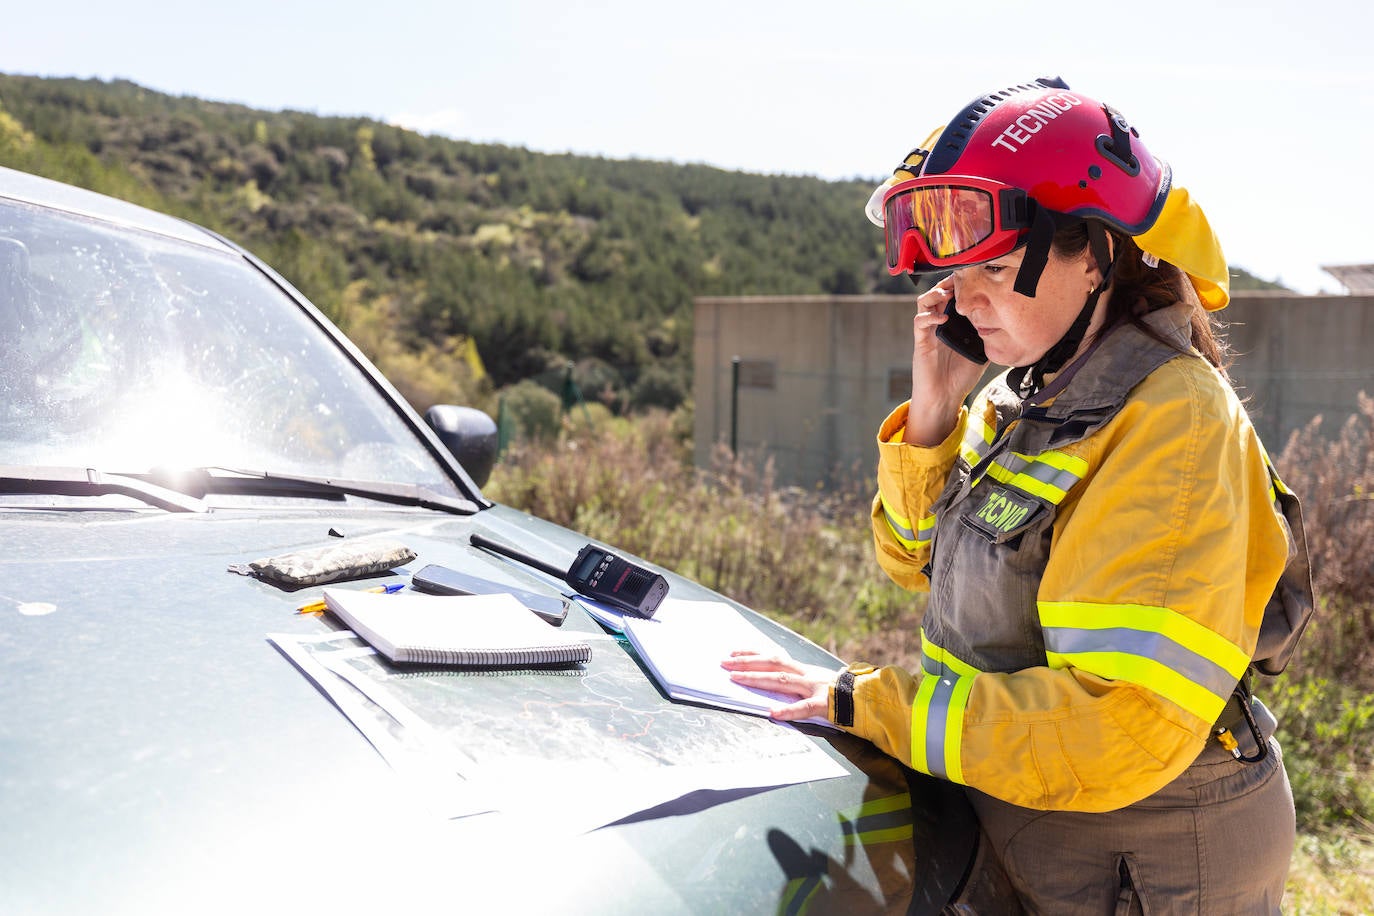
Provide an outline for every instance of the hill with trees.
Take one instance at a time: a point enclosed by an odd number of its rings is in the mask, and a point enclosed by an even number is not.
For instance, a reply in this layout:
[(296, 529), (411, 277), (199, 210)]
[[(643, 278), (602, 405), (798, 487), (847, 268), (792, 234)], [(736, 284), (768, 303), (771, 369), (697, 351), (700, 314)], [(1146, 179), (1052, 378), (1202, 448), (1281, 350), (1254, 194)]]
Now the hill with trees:
[[(691, 393), (692, 297), (710, 295), (906, 292), (911, 285), (882, 268), (882, 239), (859, 211), (876, 181), (826, 181), (812, 177), (750, 174), (704, 166), (551, 154), (425, 135), (367, 118), (266, 110), (157, 93), (126, 81), (55, 79), (0, 74), (0, 163), (123, 198), (201, 223), (250, 249), (279, 270), (363, 347), (417, 407), (450, 400), (492, 408), (495, 392), (533, 379), (557, 391), (571, 366), (580, 391), (617, 412), (680, 405)], [(1274, 287), (1239, 271), (1236, 288)]]

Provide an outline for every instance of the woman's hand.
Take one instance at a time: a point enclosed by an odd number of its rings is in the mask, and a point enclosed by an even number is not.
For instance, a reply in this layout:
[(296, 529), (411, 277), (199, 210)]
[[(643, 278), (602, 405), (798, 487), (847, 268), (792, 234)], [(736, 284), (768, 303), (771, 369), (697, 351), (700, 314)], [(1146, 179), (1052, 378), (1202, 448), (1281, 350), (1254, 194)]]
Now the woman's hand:
[(933, 446), (943, 441), (957, 424), (960, 407), (982, 375), (984, 367), (960, 356), (936, 337), (936, 329), (948, 320), (945, 310), (954, 293), (954, 278), (951, 274), (917, 299), (917, 312), (913, 319), (912, 394), (904, 441), (914, 445)]
[(764, 655), (751, 651), (732, 652), (731, 657), (722, 662), (722, 667), (731, 672), (731, 679), (743, 685), (799, 698), (797, 702), (775, 707), (769, 710), (771, 718), (786, 721), (817, 718), (829, 721), (829, 688), (836, 681), (837, 671), (820, 666), (800, 664), (786, 655)]

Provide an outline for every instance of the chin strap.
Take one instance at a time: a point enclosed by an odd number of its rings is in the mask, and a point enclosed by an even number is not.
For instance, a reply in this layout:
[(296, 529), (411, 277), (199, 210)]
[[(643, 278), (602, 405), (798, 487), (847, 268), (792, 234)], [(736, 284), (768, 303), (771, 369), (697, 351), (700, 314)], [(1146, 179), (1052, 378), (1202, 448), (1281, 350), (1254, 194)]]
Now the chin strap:
[[(1105, 230), (1099, 220), (1085, 220), (1091, 252), (1103, 277), (1098, 285), (1089, 292), (1084, 305), (1068, 331), (1039, 360), (1027, 366), (1013, 367), (1007, 379), (1024, 399), (1043, 388), (1045, 376), (1059, 371), (1077, 351), (1085, 336), (1100, 297), (1110, 283), (1115, 261), (1111, 253)], [(1037, 208), (1022, 264), (1014, 286), (1016, 293), (1033, 297), (1041, 274), (1047, 262), (1057, 220), (1043, 208)]]

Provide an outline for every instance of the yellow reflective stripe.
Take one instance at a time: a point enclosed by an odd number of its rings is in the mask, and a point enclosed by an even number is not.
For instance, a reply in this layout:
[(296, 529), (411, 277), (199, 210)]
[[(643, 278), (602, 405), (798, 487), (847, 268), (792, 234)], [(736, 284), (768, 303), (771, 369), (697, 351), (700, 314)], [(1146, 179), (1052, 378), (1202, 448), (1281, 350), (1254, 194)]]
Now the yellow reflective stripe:
[(913, 551), (931, 539), (936, 523), (936, 516), (931, 514), (921, 518), (914, 529), (909, 519), (894, 510), (889, 502), (880, 492), (879, 496), (885, 520), (895, 539), (909, 551)]
[(917, 693), (912, 706), (910, 737), (911, 763), (912, 768), (928, 774), (932, 772), (927, 756), (927, 713), (931, 699), (934, 694), (938, 676), (927, 675), (918, 684)]
[(849, 821), (856, 821), (864, 817), (908, 809), (911, 807), (911, 799), (909, 791), (890, 796), (865, 802), (856, 808), (841, 813), (841, 817)]
[(921, 634), (921, 642), (923, 659), (933, 663), (939, 667), (932, 668), (923, 666), (928, 671), (939, 674), (943, 669), (947, 669), (962, 677), (971, 677), (980, 673), (979, 669), (974, 668), (931, 641), (922, 629)]
[(901, 826), (877, 830), (856, 834), (847, 834), (844, 839), (846, 845), (852, 846), (859, 845), (865, 846), (889, 842), (893, 842), (910, 840), (914, 836), (913, 824), (908, 824)]
[(894, 538), (905, 548), (910, 551), (916, 550), (919, 546), (917, 532), (912, 529), (911, 522), (904, 516), (894, 511), (885, 497), (880, 492), (879, 496), (885, 521)]
[[(1055, 504), (1061, 502), (1070, 490), (1087, 473), (1089, 466), (1086, 460), (1057, 450), (1048, 450), (1037, 455), (1010, 453), (989, 463), (985, 473), (999, 482)], [(971, 413), (966, 424), (965, 434), (960, 446), (960, 454), (970, 466), (974, 466), (987, 455), (994, 441), (996, 430)]]
[(822, 885), (822, 874), (815, 874), (793, 879), (785, 885), (778, 907), (778, 913), (794, 916), (807, 912), (812, 898)]
[(1071, 667), (1090, 672), (1112, 680), (1121, 680), (1144, 687), (1159, 695), (1208, 722), (1215, 721), (1225, 705), (1227, 697), (1219, 696), (1155, 660), (1131, 654), (1106, 652), (1061, 654), (1046, 651), (1050, 667), (1059, 669)]
[(995, 429), (985, 423), (981, 417), (970, 412), (967, 418), (965, 432), (960, 444), (960, 454), (970, 466), (977, 464), (993, 443), (995, 436)]
[(1058, 505), (1072, 487), (1086, 474), (1088, 467), (1086, 460), (1057, 451), (1047, 451), (1036, 456), (1029, 456), (1013, 453), (1005, 463), (994, 460), (987, 468), (986, 474), (999, 482)]
[(1215, 719), (1249, 663), (1249, 656), (1233, 643), (1199, 623), (1165, 607), (1067, 602), (1040, 602), (1039, 607), (1049, 666), (1059, 669), (1075, 667), (1109, 679), (1122, 680), (1143, 686), (1209, 722)]
[(1018, 454), (1018, 457), (1050, 466), (1060, 471), (1065, 472), (1079, 478), (1085, 475), (1089, 466), (1086, 459), (1056, 450), (1048, 450), (1033, 457)]
[(901, 793), (896, 795), (873, 800), (848, 811), (840, 813), (841, 825), (844, 832), (846, 845), (867, 845), (888, 842), (908, 840), (913, 836), (913, 824), (910, 793)]
[(978, 671), (930, 641), (922, 630), (923, 668), (926, 674), (920, 681), (912, 708), (910, 737), (912, 768), (958, 783), (963, 782), (960, 754), (962, 743), (963, 718), (972, 686)]
[(967, 430), (966, 440), (976, 445), (980, 443), (989, 447), (993, 442), (995, 437), (995, 428), (986, 423), (982, 416), (970, 412), (966, 426)]
[(954, 688), (948, 707), (944, 747), (944, 774), (946, 779), (959, 784), (964, 784), (961, 765), (962, 727), (964, 715), (974, 679), (970, 677), (960, 677), (954, 683)]
[(1243, 649), (1195, 620), (1169, 608), (1126, 604), (1100, 604), (1080, 602), (1039, 602), (1039, 615), (1043, 627), (1067, 627), (1085, 629), (1127, 628), (1158, 633), (1210, 660), (1238, 679), (1250, 665), (1250, 657)]

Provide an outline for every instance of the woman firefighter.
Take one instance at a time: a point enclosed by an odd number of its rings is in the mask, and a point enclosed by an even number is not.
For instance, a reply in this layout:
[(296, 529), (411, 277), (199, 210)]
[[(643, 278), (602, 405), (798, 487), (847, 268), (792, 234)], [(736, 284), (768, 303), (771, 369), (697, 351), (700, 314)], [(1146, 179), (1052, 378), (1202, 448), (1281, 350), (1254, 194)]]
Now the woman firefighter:
[[(920, 671), (855, 663), (839, 672), (741, 652), (724, 663), (738, 682), (799, 698), (772, 711), (779, 720), (824, 716), (921, 772), (964, 785), (992, 853), (1030, 912), (1278, 913), (1295, 834), (1292, 796), (1267, 710), (1249, 691), (1253, 675), (1281, 672), (1311, 611), (1310, 577), (1298, 504), (1278, 477), (1229, 381), (1210, 315), (1229, 302), (1227, 264), (1200, 208), (1118, 112), (1055, 80), (1041, 80), (981, 96), (909, 156), (869, 202), (869, 216), (884, 229), (889, 272), (947, 274), (915, 301), (911, 398), (882, 422), (873, 527), (878, 563), (897, 584), (930, 593), (922, 622)], [(1009, 368), (969, 400), (987, 361)]]

